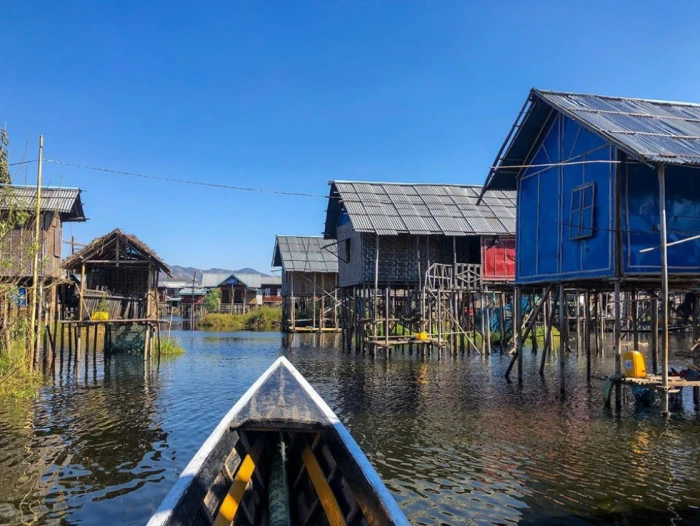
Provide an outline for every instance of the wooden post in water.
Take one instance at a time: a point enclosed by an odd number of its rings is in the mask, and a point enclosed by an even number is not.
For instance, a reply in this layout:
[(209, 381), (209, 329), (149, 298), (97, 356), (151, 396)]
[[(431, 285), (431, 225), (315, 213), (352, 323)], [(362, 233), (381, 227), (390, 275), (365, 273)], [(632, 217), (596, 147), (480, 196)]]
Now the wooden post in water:
[(591, 377), (591, 339), (590, 335), (591, 329), (590, 292), (587, 288), (584, 297), (584, 344), (586, 356), (586, 374), (587, 382), (590, 383)]
[(639, 349), (639, 341), (638, 326), (639, 322), (638, 317), (638, 308), (637, 295), (636, 290), (633, 289), (630, 295), (631, 297), (631, 313), (633, 337), (633, 350), (638, 351)]
[(566, 314), (567, 307), (565, 289), (563, 284), (559, 284), (559, 320), (560, 342), (559, 356), (560, 374), (560, 391), (563, 395), (565, 391), (566, 383), (565, 372), (566, 374), (565, 366), (567, 335), (568, 324)]
[(514, 289), (513, 312), (513, 327), (515, 342), (515, 351), (517, 355), (517, 367), (518, 381), (522, 383), (522, 334), (521, 289), (518, 285)]
[[(621, 303), (620, 280), (616, 279), (614, 286), (614, 302), (615, 324), (614, 332), (615, 352), (615, 374), (617, 375), (621, 374), (622, 335), (621, 332)], [(618, 380), (615, 385), (615, 408), (618, 413), (621, 409), (621, 385)]]
[(490, 318), (490, 302), (491, 298), (487, 290), (485, 291), (486, 301), (486, 307), (485, 311), (486, 321), (486, 332), (485, 336), (486, 342), (486, 354), (489, 355), (491, 354), (491, 341)]
[(665, 165), (659, 164), (657, 169), (659, 188), (660, 225), (661, 247), (661, 282), (662, 292), (661, 296), (663, 317), (662, 336), (661, 342), (662, 360), (663, 408), (663, 415), (669, 415), (669, 382), (668, 378), (669, 358), (669, 301), (668, 278), (668, 260), (667, 237), (666, 206), (665, 171)]
[(658, 374), (658, 332), (659, 328), (658, 307), (658, 298), (654, 292), (650, 292), (651, 302), (651, 349), (650, 349), (652, 365), (652, 371), (654, 375)]

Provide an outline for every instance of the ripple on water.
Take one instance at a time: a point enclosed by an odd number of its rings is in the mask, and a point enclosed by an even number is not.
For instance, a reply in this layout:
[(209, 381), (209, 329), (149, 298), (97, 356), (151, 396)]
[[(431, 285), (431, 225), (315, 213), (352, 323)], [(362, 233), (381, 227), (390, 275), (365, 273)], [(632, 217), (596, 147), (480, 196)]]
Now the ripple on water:
[[(279, 334), (179, 333), (186, 355), (145, 368), (139, 357), (119, 356), (94, 368), (66, 367), (35, 401), (0, 404), (0, 523), (37, 522), (47, 524), (60, 521), (78, 524), (112, 523), (116, 516), (124, 523), (142, 524), (153, 511), (191, 457), (231, 405), (278, 355), (285, 353), (317, 389), (351, 430), (413, 524), (626, 524), (632, 516), (635, 524), (696, 524), (700, 519), (700, 428), (697, 415), (687, 402), (678, 415), (665, 423), (655, 410), (639, 411), (627, 407), (622, 418), (613, 418), (603, 409), (599, 386), (582, 383), (586, 363), (572, 355), (567, 366), (570, 392), (564, 400), (558, 396), (557, 362), (549, 363), (544, 381), (539, 376), (537, 359), (526, 352), (523, 387), (501, 380), (508, 356), (461, 356), (440, 360), (397, 352), (390, 361), (337, 351), (333, 338), (299, 338), (303, 343), (288, 349)], [(594, 360), (594, 374), (601, 375), (613, 370), (611, 357)]]

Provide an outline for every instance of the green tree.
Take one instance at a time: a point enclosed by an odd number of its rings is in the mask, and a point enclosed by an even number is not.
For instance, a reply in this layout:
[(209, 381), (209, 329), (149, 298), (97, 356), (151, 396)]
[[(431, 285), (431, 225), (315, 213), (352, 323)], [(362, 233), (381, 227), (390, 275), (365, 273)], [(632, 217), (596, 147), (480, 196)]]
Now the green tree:
[(206, 293), (202, 301), (203, 307), (209, 312), (218, 312), (221, 301), (219, 289), (212, 289)]

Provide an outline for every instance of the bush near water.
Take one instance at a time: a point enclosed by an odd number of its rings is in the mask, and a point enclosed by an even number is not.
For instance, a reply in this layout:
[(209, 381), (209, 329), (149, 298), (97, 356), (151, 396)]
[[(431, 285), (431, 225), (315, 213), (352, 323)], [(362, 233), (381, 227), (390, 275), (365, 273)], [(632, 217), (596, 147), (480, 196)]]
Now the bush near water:
[(262, 307), (252, 310), (245, 314), (236, 314), (214, 313), (208, 314), (201, 318), (198, 324), (200, 328), (228, 331), (248, 330), (251, 331), (267, 331), (279, 329), (281, 322), (282, 312), (280, 307)]

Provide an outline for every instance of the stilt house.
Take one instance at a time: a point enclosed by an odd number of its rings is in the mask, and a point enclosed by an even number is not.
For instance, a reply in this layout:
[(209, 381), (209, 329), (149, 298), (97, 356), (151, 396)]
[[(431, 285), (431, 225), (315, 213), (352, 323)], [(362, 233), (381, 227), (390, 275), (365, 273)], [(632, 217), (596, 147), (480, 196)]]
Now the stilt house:
[(79, 304), (77, 316), (79, 320), (89, 319), (93, 313), (106, 308), (110, 319), (145, 319), (156, 318), (158, 314), (158, 274), (160, 270), (170, 276), (170, 269), (152, 250), (136, 237), (117, 229), (92, 241), (82, 249), (66, 259), (63, 267), (79, 277)]
[[(444, 345), (442, 329), (450, 325), (453, 338), (465, 327), (464, 313), (474, 305), (473, 293), (480, 293), (487, 280), (492, 288), (505, 285), (513, 279), (513, 238), (515, 231), (515, 192), (499, 190), (490, 192), (484, 197), (482, 206), (476, 206), (482, 188), (462, 185), (418, 184), (331, 181), (324, 236), (338, 241), (338, 279), (344, 306), (344, 333), (356, 332), (355, 341), (376, 342), (377, 335), (383, 333), (383, 346), (390, 346), (389, 336), (415, 331), (434, 333), (438, 344)], [(483, 255), (492, 264), (482, 266)]]
[(265, 305), (278, 305), (282, 304), (281, 289), (281, 278), (276, 276), (267, 276), (255, 273), (233, 272), (205, 272), (202, 277), (201, 288), (208, 290), (218, 289), (220, 294), (221, 302), (220, 312), (244, 313), (251, 309)]
[(308, 330), (338, 330), (338, 302), (337, 291), (338, 269), (337, 244), (334, 240), (326, 240), (321, 237), (291, 236), (276, 236), (272, 262), (272, 267), (281, 267), (281, 292), (283, 300), (283, 329), (292, 332)]
[[(3, 279), (17, 281), (24, 285), (31, 282), (33, 273), (35, 226), (34, 218), (36, 213), (37, 190), (35, 186), (0, 185), (0, 218), (12, 227), (0, 237), (0, 275)], [(63, 277), (61, 265), (62, 257), (62, 242), (63, 222), (81, 222), (86, 220), (81, 199), (81, 190), (76, 188), (65, 188), (43, 187), (41, 199), (41, 227), (38, 275), (46, 282)]]
[[(516, 280), (518, 284), (575, 283), (610, 282), (617, 279), (658, 284), (661, 274), (660, 227), (660, 195), (664, 196), (669, 244), (696, 235), (700, 227), (700, 105), (696, 104), (564, 93), (533, 89), (497, 157), (483, 190), (517, 190)], [(700, 243), (700, 239), (668, 247), (668, 271), (671, 282), (691, 284), (700, 279)], [(659, 187), (660, 178), (666, 183)]]
[[(560, 330), (566, 332), (566, 296), (573, 288), (576, 295), (585, 290), (586, 344), (590, 379), (590, 291), (614, 290), (616, 370), (620, 374), (621, 350), (621, 289), (628, 291), (629, 322), (636, 349), (640, 310), (635, 291), (644, 290), (650, 305), (653, 364), (656, 369), (657, 298), (661, 298), (662, 313), (668, 321), (669, 285), (676, 290), (695, 288), (700, 278), (700, 157), (700, 104), (568, 93), (532, 89), (505, 141), (484, 184), (483, 195), (490, 190), (517, 191), (516, 292), (521, 288), (538, 289), (558, 283)], [(665, 350), (662, 371), (668, 371), (667, 351), (668, 331), (664, 329)], [(663, 378), (667, 409), (668, 382)], [(565, 353), (559, 352), (563, 372)], [(562, 391), (565, 376), (561, 374)]]
[[(515, 233), (515, 192), (501, 190), (490, 192), (483, 198), (484, 207), (476, 204), (481, 187), (457, 185), (384, 183), (332, 181), (324, 233), (325, 239), (338, 239), (339, 285), (344, 288), (365, 285), (374, 286), (415, 287), (428, 282), (450, 279), (455, 266), (457, 286), (479, 288), (481, 279), (509, 281), (513, 278), (507, 267), (513, 259), (512, 240)], [(482, 247), (494, 262), (485, 276), (481, 273)], [(501, 249), (498, 259), (488, 250), (497, 248)]]

